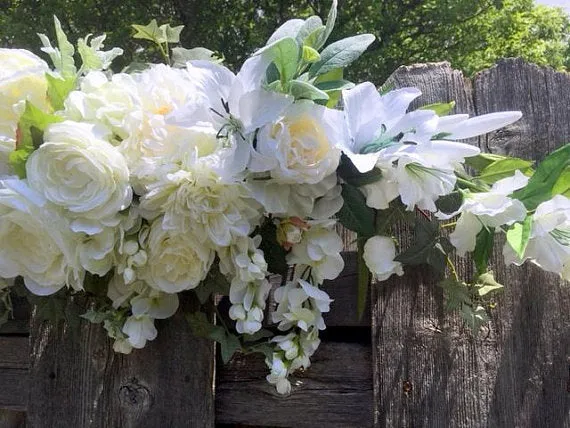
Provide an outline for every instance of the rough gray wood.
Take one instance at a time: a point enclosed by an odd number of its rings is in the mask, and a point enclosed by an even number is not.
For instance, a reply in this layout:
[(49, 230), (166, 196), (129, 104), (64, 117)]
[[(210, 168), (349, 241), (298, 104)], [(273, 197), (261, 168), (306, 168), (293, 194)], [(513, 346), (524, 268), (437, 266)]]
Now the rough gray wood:
[(19, 411), (25, 411), (27, 406), (27, 399), (30, 385), (29, 381), (28, 370), (19, 368), (7, 369), (5, 368), (0, 371), (0, 397), (1, 408), (3, 409)]
[(230, 424), (245, 424), (255, 426), (290, 427), (362, 427), (371, 426), (372, 422), (373, 397), (370, 347), (356, 343), (330, 343), (323, 343), (312, 359), (312, 366), (306, 371), (291, 378), (293, 387), (291, 396), (283, 397), (276, 393), (274, 386), (268, 384), (265, 378), (267, 371), (262, 356), (256, 355), (235, 357), (226, 367), (220, 367), (216, 387), (216, 422)]
[(31, 334), (31, 365), (28, 416), (28, 422), (31, 427), (179, 427), (214, 427), (213, 383), (214, 369), (214, 347), (211, 341), (195, 338), (190, 334), (189, 327), (183, 316), (179, 312), (174, 318), (157, 323), (159, 337), (142, 350), (135, 350), (131, 355), (125, 356), (114, 353), (102, 327), (82, 320), (78, 328), (74, 329), (67, 324), (58, 328), (39, 322), (32, 315)]
[[(20, 369), (27, 369), (29, 366), (29, 340), (27, 337), (11, 336), (0, 336), (0, 370), (8, 368), (9, 369), (17, 368)], [(0, 401), (0, 403), (0, 409), (2, 406)]]
[[(474, 340), (457, 319), (444, 313), (442, 295), (430, 273), (419, 270), (408, 271), (405, 276), (373, 287), (372, 312), (375, 403), (374, 426), (385, 427), (570, 427), (570, 395), (567, 389), (570, 349), (570, 289), (557, 278), (531, 266), (505, 268), (501, 260), (501, 247), (497, 246), (495, 253), (495, 271), (497, 279), (506, 285), (506, 291), (493, 312), (490, 328)], [(508, 60), (476, 76), (473, 85), (445, 63), (400, 68), (390, 79), (398, 86), (417, 86), (425, 92), (419, 102), (425, 104), (440, 101), (457, 100), (456, 112), (483, 113), (504, 110), (522, 110), (525, 115), (522, 121), (478, 141), (482, 149), (539, 159), (554, 148), (570, 140), (570, 76), (533, 66), (517, 60)], [(461, 276), (472, 272), (470, 260), (460, 259), (456, 263)]]
[(16, 411), (8, 410), (0, 410), (0, 428), (25, 428), (25, 413)]

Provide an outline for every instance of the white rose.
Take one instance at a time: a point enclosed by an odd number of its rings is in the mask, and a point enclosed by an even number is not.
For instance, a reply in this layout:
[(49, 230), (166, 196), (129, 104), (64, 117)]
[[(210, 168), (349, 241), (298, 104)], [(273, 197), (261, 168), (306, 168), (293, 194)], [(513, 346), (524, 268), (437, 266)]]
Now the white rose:
[(50, 201), (70, 211), (77, 220), (72, 224), (73, 231), (81, 231), (92, 234), (102, 231), (101, 224), (115, 226), (118, 222), (118, 213), (130, 205), (132, 198), (132, 190), (129, 183), (129, 173), (126, 161), (116, 148), (104, 140), (101, 131), (88, 124), (66, 121), (49, 127), (44, 134), (45, 143), (30, 156), (26, 165), (27, 176), (30, 186), (42, 194)]
[(401, 263), (394, 261), (396, 254), (396, 250), (394, 242), (391, 238), (383, 236), (374, 236), (365, 242), (363, 258), (370, 271), (378, 281), (383, 281), (389, 278), (392, 274), (403, 275), (403, 269)]
[(260, 131), (257, 138), (258, 164), (257, 171), (265, 170), (270, 172), (272, 178), (281, 183), (316, 184), (337, 170), (341, 152), (336, 146), (338, 142), (346, 137), (346, 129), (342, 112), (317, 105), (311, 102), (297, 102), (289, 107), (281, 118), (273, 124), (264, 126)]
[[(0, 183), (0, 240), (3, 244), (0, 248), (0, 277), (9, 278), (23, 276), (26, 287), (33, 293), (39, 295), (50, 295), (66, 285), (80, 289), (82, 285), (83, 273), (75, 256), (77, 244), (75, 236), (69, 229), (69, 225), (54, 211), (47, 208), (40, 195), (35, 195), (22, 180), (7, 180)], [(29, 195), (31, 199), (25, 198), (25, 194)]]
[(26, 50), (0, 48), (0, 170), (0, 174), (8, 173), (7, 162), (8, 153), (15, 149), (17, 123), (23, 110), (25, 101), (29, 101), (44, 111), (48, 107), (47, 96), (47, 82), (44, 74), (49, 70), (48, 65), (37, 56)]
[(201, 243), (192, 234), (177, 231), (165, 230), (162, 226), (162, 218), (153, 221), (148, 240), (148, 260), (141, 277), (153, 288), (169, 293), (175, 293), (197, 287), (206, 276), (214, 259), (214, 252)]

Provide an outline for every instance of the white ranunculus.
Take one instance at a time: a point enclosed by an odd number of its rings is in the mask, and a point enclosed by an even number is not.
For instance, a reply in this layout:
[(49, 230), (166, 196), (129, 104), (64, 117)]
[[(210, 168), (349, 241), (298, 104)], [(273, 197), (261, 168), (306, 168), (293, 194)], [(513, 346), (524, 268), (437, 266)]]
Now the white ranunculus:
[(346, 129), (341, 111), (334, 110), (308, 102), (297, 102), (289, 107), (277, 121), (262, 128), (257, 137), (257, 156), (259, 165), (256, 172), (269, 171), (275, 182), (297, 184), (316, 184), (334, 172), (338, 166), (341, 152), (337, 146), (338, 142), (346, 138)]
[(7, 180), (0, 183), (0, 240), (3, 244), (0, 248), (0, 277), (9, 278), (23, 276), (26, 287), (33, 293), (39, 295), (49, 295), (68, 285), (77, 289), (81, 289), (84, 272), (77, 259), (77, 238), (70, 230), (68, 223), (54, 210), (50, 209), (44, 199), (27, 187), (24, 181), (16, 180)]
[[(129, 183), (129, 172), (125, 158), (112, 145), (105, 141), (99, 130), (89, 124), (67, 121), (51, 125), (44, 134), (45, 143), (30, 156), (25, 167), (30, 186), (42, 194), (51, 202), (68, 210), (77, 221), (72, 224), (73, 230), (92, 234), (100, 232), (104, 224), (115, 225), (118, 221), (118, 213), (130, 205), (132, 198), (132, 190)], [(81, 221), (87, 219), (87, 224)]]
[(152, 288), (169, 293), (175, 293), (197, 287), (206, 276), (214, 259), (214, 251), (209, 248), (199, 241), (192, 234), (163, 229), (162, 219), (158, 218), (152, 223), (148, 240), (148, 261), (144, 267), (141, 276)]
[(290, 264), (306, 265), (311, 267), (311, 273), (318, 284), (322, 283), (326, 279), (331, 280), (336, 278), (344, 268), (344, 261), (340, 253), (343, 248), (343, 243), (341, 238), (332, 228), (334, 225), (334, 221), (325, 223), (309, 222), (309, 229), (303, 233), (303, 239), (298, 243), (293, 245), (291, 251), (287, 256), (287, 262)]
[(396, 254), (396, 250), (394, 242), (392, 238), (384, 236), (375, 236), (368, 239), (365, 244), (363, 258), (368, 268), (376, 280), (383, 281), (387, 279), (393, 274), (400, 276), (404, 273), (401, 263), (394, 260)]
[(27, 50), (0, 48), (0, 171), (0, 175), (8, 173), (9, 169), (7, 162), (9, 153), (15, 149), (17, 124), (25, 106), (25, 101), (30, 101), (33, 105), (42, 110), (48, 110), (47, 89), (47, 82), (45, 75), (49, 70), (48, 65), (38, 57)]

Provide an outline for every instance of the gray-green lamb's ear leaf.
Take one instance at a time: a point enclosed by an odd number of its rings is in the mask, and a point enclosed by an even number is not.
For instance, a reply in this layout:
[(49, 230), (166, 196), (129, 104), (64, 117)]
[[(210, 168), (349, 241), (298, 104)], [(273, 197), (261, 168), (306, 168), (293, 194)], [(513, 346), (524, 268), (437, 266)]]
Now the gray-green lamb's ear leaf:
[(331, 34), (334, 28), (336, 22), (337, 14), (338, 2), (337, 0), (333, 0), (327, 19), (326, 26), (324, 31), (321, 36), (319, 41), (319, 45), (314, 48), (319, 49), (324, 46), (326, 42)]
[(343, 68), (349, 65), (364, 53), (370, 44), (375, 40), (375, 36), (371, 34), (363, 34), (340, 40), (326, 47), (321, 53), (321, 59), (310, 67), (309, 72), (311, 77), (323, 74), (337, 68)]
[(330, 92), (346, 90), (351, 89), (355, 86), (352, 82), (342, 79), (338, 80), (328, 81), (316, 83), (316, 87), (325, 92)]
[(275, 64), (280, 75), (280, 79), (283, 84), (293, 79), (297, 71), (297, 67), (299, 58), (299, 47), (294, 39), (290, 37), (286, 37), (279, 40), (258, 50), (254, 55), (263, 55), (267, 57)]
[(269, 45), (281, 39), (286, 38), (296, 38), (300, 30), (306, 22), (301, 19), (292, 19), (287, 21), (278, 28), (270, 37), (266, 44)]
[(54, 23), (57, 43), (58, 47), (54, 48), (46, 35), (42, 34), (38, 34), (43, 45), (41, 50), (49, 55), (56, 70), (59, 71), (62, 76), (67, 77), (76, 74), (77, 70), (75, 64), (73, 56), (75, 52), (73, 45), (69, 42), (58, 18), (54, 15)]
[(198, 47), (190, 49), (186, 49), (181, 47), (176, 47), (172, 49), (173, 67), (185, 67), (188, 61), (199, 60), (203, 60), (218, 63), (222, 62), (222, 60), (216, 56), (215, 52), (208, 49), (202, 47)]
[(321, 33), (325, 31), (325, 27), (322, 23), (321, 17), (315, 16), (311, 16), (302, 23), (304, 24), (300, 27), (296, 36), (296, 40), (300, 47), (301, 46), (306, 45), (315, 48), (315, 45), (306, 42), (307, 38), (312, 35), (315, 31), (320, 29)]
[(295, 100), (301, 99), (316, 100), (323, 100), (328, 101), (329, 95), (325, 92), (321, 90), (309, 83), (299, 80), (292, 80), (290, 83), (289, 90), (290, 94), (294, 96)]

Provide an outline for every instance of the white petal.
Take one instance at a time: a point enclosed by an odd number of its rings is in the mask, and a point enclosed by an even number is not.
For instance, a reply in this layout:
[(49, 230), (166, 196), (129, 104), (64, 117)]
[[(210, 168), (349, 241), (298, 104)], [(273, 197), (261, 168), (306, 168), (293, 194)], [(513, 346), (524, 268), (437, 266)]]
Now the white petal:
[(513, 123), (520, 119), (523, 114), (519, 111), (508, 111), (504, 112), (500, 112), (487, 114), (471, 118), (458, 124), (450, 129), (448, 130), (453, 135), (446, 137), (452, 139), (465, 139), (470, 138), (488, 133), (504, 127)]

